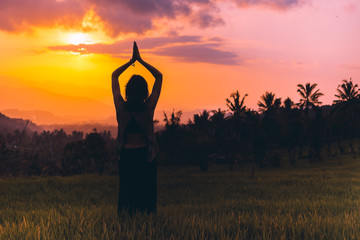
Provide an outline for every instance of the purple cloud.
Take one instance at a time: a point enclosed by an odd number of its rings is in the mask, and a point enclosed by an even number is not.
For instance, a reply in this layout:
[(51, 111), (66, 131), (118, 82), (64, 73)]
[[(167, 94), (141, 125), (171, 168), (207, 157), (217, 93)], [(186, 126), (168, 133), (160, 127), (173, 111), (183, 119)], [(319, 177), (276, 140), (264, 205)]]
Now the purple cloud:
[(206, 11), (203, 9), (199, 11), (192, 15), (191, 22), (201, 27), (202, 28), (214, 27), (219, 25), (223, 25), (225, 24), (224, 20), (220, 17), (216, 16), (217, 15), (212, 14), (210, 10)]
[(237, 55), (234, 53), (228, 51), (218, 50), (219, 44), (209, 43), (203, 44), (194, 44), (175, 46), (165, 47), (160, 49), (153, 52), (153, 54), (164, 56), (168, 56), (176, 58), (178, 60), (186, 62), (200, 62), (216, 64), (229, 65), (234, 65), (238, 64)]
[(111, 36), (116, 36), (120, 33), (134, 32), (141, 33), (153, 28), (153, 20), (159, 18), (165, 18), (171, 20), (175, 20), (179, 17), (192, 24), (194, 24), (202, 28), (212, 27), (223, 24), (225, 23), (219, 15), (218, 17), (218, 8), (215, 2), (208, 0), (122, 0), (118, 1), (110, 0), (102, 0), (101, 2), (94, 0), (86, 0), (91, 2), (94, 5), (93, 10), (102, 21), (106, 29)]
[[(150, 29), (154, 28), (154, 19), (163, 18), (176, 21), (178, 17), (192, 24), (196, 24), (202, 28), (215, 26), (223, 23), (221, 17), (216, 15), (218, 14), (216, 3), (208, 0), (102, 0), (35, 0), (0, 0), (0, 30), (12, 32), (19, 32), (30, 31), (35, 27), (56, 27), (61, 26), (67, 28), (83, 29), (82, 22), (88, 12), (92, 11), (97, 19), (101, 22), (104, 29), (109, 35), (115, 37), (122, 33), (143, 33)], [(201, 11), (203, 14), (196, 14)]]
[(261, 6), (278, 9), (282, 9), (283, 10), (288, 9), (292, 7), (298, 6), (310, 0), (233, 0), (233, 2), (237, 4), (240, 7), (257, 6)]
[[(0, 0), (0, 30), (11, 32), (23, 32), (30, 31), (35, 27), (61, 27), (82, 30), (86, 30), (86, 26), (81, 26), (86, 15), (90, 11), (94, 12), (94, 17), (101, 22), (101, 25), (108, 35), (115, 37), (122, 33), (143, 33), (154, 28), (154, 21), (157, 19), (165, 19), (171, 21), (183, 21), (183, 24), (189, 24), (197, 26), (200, 28), (206, 28), (223, 25), (224, 21), (219, 9), (218, 5), (222, 3), (224, 0), (101, 0)], [(287, 9), (309, 0), (225, 0), (234, 2), (238, 7), (253, 6), (262, 6), (280, 9)]]
[[(149, 52), (156, 55), (172, 57), (180, 61), (193, 62), (201, 62), (217, 64), (232, 65), (237, 64), (237, 55), (231, 52), (222, 50), (220, 49), (224, 40), (217, 37), (206, 39), (199, 36), (177, 36), (175, 37), (170, 37), (144, 38), (137, 41), (138, 45), (142, 51)], [(84, 44), (76, 45), (54, 46), (49, 47), (50, 50), (57, 51), (63, 51), (76, 52), (82, 54), (108, 54), (114, 57), (123, 57), (131, 54), (132, 48), (132, 41), (128, 40), (122, 40), (124, 41), (119, 41), (112, 44)]]

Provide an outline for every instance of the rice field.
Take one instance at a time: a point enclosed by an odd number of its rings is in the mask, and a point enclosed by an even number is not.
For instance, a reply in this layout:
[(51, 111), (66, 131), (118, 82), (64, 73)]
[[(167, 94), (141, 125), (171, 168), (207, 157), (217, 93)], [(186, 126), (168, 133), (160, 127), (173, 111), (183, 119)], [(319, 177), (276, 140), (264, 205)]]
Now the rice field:
[(117, 176), (106, 176), (90, 175), (61, 177), (0, 178), (0, 239), (154, 239), (360, 239), (360, 164), (355, 160), (349, 160), (342, 165), (330, 164), (302, 166), (301, 168), (289, 168), (256, 170), (254, 179), (249, 178), (250, 172), (248, 167), (236, 167), (234, 171), (228, 170), (228, 166), (212, 166), (208, 172), (202, 172), (197, 168), (159, 168), (158, 183), (158, 210), (156, 215), (136, 214), (131, 217), (125, 213), (118, 217), (117, 212), (117, 196), (118, 180)]

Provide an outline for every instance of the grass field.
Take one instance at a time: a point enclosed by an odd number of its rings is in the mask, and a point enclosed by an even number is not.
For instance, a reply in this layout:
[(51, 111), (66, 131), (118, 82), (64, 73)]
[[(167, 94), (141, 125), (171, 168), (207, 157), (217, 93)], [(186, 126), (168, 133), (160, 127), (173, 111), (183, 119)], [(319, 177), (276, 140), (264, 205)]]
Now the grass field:
[(335, 162), (306, 166), (296, 169), (289, 168), (257, 170), (254, 179), (249, 179), (250, 169), (237, 167), (234, 171), (229, 171), (227, 167), (213, 167), (207, 172), (201, 172), (196, 168), (159, 168), (158, 185), (158, 211), (156, 215), (136, 215), (131, 218), (125, 214), (119, 218), (116, 213), (118, 178), (114, 176), (101, 176), (91, 175), (67, 177), (50, 177), (6, 178), (0, 179), (0, 239), (213, 239), (360, 239), (360, 164), (354, 159), (343, 159), (343, 166), (337, 166)]

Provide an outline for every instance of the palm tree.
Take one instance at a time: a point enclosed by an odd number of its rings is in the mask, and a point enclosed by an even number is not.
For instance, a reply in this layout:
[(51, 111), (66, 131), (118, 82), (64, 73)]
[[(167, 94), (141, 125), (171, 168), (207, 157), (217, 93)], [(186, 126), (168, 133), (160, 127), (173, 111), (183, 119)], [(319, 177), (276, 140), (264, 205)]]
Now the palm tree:
[(219, 108), (217, 109), (219, 110), (212, 110), (212, 115), (210, 116), (210, 120), (212, 128), (214, 132), (215, 137), (219, 137), (223, 135), (224, 133), (223, 129), (224, 131), (225, 116), (226, 111), (224, 111)]
[(324, 94), (318, 91), (320, 91), (318, 88), (315, 92), (315, 89), (317, 86), (316, 82), (315, 84), (306, 83), (305, 86), (301, 84), (297, 84), (298, 88), (297, 92), (299, 92), (301, 99), (300, 98), (298, 105), (301, 107), (299, 108), (305, 109), (305, 114), (308, 119), (308, 110), (311, 108), (321, 104), (322, 102), (319, 101), (319, 97), (320, 97)]
[(171, 116), (169, 119), (166, 113), (164, 112), (163, 111), (164, 115), (164, 119), (165, 125), (166, 127), (173, 126), (178, 126), (180, 125), (181, 115), (182, 117), (182, 112), (181, 110), (176, 112), (175, 114), (174, 110), (175, 112), (174, 108), (171, 114)]
[(339, 99), (333, 101), (337, 104), (334, 109), (335, 116), (338, 116), (344, 124), (342, 125), (347, 127), (348, 134), (350, 139), (350, 146), (351, 152), (354, 152), (353, 147), (353, 134), (356, 124), (359, 120), (360, 100), (360, 91), (357, 84), (354, 85), (351, 78), (348, 82), (346, 79), (341, 82), (343, 83), (339, 85), (337, 89), (337, 93), (339, 93), (334, 95)]
[(337, 89), (338, 94), (335, 94), (335, 96), (339, 99), (335, 100), (334, 99), (334, 103), (341, 103), (348, 102), (352, 101), (356, 99), (359, 99), (360, 95), (360, 91), (357, 84), (354, 85), (351, 78), (350, 79), (348, 82), (345, 78), (342, 82), (343, 83), (339, 85)]
[(246, 111), (246, 107), (244, 104), (245, 97), (249, 96), (246, 93), (243, 97), (241, 101), (240, 100), (240, 95), (238, 91), (236, 91), (230, 95), (230, 100), (228, 97), (226, 100), (226, 105), (228, 106), (229, 110), (233, 112), (234, 115), (239, 115), (237, 114), (243, 113)]
[(198, 114), (194, 114), (193, 118), (193, 122), (192, 124), (196, 133), (204, 133), (209, 131), (210, 119), (210, 115), (208, 111), (207, 110), (203, 110), (203, 112)]
[(259, 108), (260, 112), (264, 112), (268, 113), (273, 112), (279, 109), (281, 105), (281, 98), (275, 98), (275, 94), (271, 92), (264, 92), (266, 93), (261, 96), (261, 100), (258, 103)]
[(288, 97), (284, 100), (283, 105), (284, 103), (284, 108), (288, 111), (290, 111), (293, 107), (294, 106), (294, 102)]
[(222, 110), (219, 107), (218, 110), (212, 110), (211, 113), (212, 111), (212, 116), (210, 118), (210, 122), (211, 120), (212, 124), (217, 126), (221, 124), (225, 119), (225, 115), (226, 111)]

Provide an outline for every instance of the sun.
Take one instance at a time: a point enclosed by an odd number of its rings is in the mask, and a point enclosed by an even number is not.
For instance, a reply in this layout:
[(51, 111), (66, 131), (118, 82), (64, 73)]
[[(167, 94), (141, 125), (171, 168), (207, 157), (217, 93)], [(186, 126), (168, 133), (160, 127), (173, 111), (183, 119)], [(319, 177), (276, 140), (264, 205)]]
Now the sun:
[(93, 41), (89, 35), (81, 32), (75, 32), (77, 33), (73, 33), (67, 34), (66, 38), (65, 38), (67, 43), (70, 44), (75, 45), (84, 44), (88, 44), (93, 43)]

